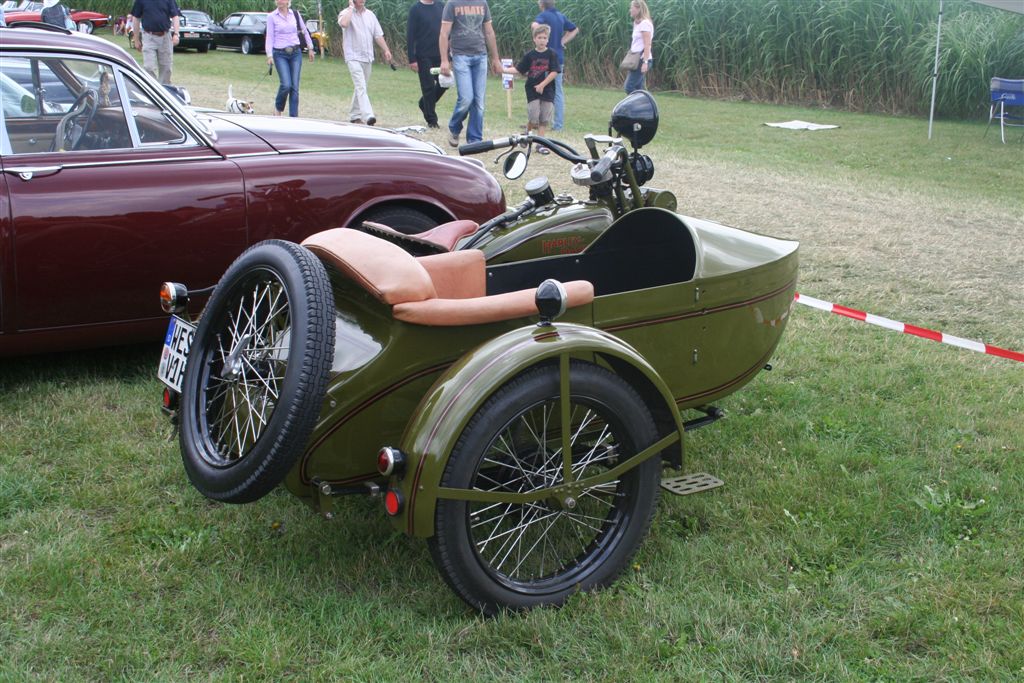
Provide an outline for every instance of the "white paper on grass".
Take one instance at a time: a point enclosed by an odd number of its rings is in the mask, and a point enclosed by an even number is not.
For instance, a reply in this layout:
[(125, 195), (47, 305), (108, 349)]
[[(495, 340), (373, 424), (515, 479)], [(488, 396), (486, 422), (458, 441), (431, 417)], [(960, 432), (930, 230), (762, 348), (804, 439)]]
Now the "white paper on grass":
[(792, 120), (792, 121), (773, 123), (765, 123), (766, 126), (795, 130), (820, 130), (838, 128), (838, 125), (822, 124), (817, 124), (799, 120)]

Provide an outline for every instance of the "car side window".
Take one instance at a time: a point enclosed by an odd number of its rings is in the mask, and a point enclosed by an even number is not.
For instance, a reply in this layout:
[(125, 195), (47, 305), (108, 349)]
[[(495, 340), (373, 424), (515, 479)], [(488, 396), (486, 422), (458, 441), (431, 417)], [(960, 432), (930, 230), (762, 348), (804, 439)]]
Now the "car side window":
[(223, 23), (224, 27), (235, 27), (239, 25), (242, 19), (241, 15), (232, 15), (225, 19)]
[(56, 58), (6, 57), (0, 62), (0, 94), (2, 98), (5, 154), (17, 154), (131, 148), (133, 143), (112, 67), (97, 61)]
[(144, 145), (157, 144), (182, 143), (188, 140), (185, 132), (164, 112), (163, 108), (150, 97), (142, 86), (129, 74), (122, 72), (123, 80), (125, 85), (130, 111), (133, 118), (140, 142)]

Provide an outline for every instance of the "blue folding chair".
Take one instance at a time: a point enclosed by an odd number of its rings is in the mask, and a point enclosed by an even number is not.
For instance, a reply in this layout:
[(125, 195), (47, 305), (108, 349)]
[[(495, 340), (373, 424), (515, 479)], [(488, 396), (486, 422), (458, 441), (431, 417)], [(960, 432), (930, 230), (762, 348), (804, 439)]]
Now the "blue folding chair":
[(991, 97), (989, 125), (995, 120), (999, 121), (1002, 141), (1005, 145), (1005, 126), (1024, 126), (1024, 79), (1009, 79), (993, 77), (990, 83)]

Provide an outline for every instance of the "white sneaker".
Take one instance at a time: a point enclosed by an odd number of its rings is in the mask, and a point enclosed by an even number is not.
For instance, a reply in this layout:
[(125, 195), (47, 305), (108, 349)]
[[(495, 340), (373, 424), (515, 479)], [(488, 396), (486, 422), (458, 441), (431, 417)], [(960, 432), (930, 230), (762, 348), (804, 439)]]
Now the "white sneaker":
[(460, 134), (455, 134), (449, 133), (448, 143), (452, 147), (458, 147), (460, 143)]

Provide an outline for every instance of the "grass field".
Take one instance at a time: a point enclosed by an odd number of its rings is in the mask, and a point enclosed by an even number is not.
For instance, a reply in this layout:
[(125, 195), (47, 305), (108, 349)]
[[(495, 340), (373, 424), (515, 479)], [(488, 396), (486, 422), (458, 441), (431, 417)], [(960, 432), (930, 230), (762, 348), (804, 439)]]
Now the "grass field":
[[(207, 502), (189, 486), (158, 406), (157, 346), (0, 360), (0, 680), (566, 680), (598, 681), (785, 680), (951, 681), (1024, 679), (1024, 428), (1024, 365), (889, 332), (797, 306), (770, 371), (721, 404), (729, 417), (687, 441), (688, 470), (715, 472), (727, 487), (698, 497), (663, 497), (649, 537), (627, 575), (608, 591), (574, 597), (565, 608), (492, 619), (478, 618), (451, 594), (433, 569), (424, 543), (392, 532), (377, 501), (345, 500), (335, 520), (323, 521), (280, 491), (249, 507)], [(801, 241), (801, 292), (911, 323), (1023, 351), (1024, 169), (1019, 133), (1005, 146), (981, 125), (939, 121), (929, 143), (926, 120), (700, 100), (660, 94), (662, 127), (648, 151), (658, 168), (652, 185), (673, 188), (684, 213)], [(262, 57), (221, 52), (175, 56), (175, 81), (189, 87), (197, 104), (222, 107), (229, 84), (269, 113), (277, 78), (267, 79)], [(342, 61), (334, 59), (304, 67), (301, 110), (306, 115), (345, 120), (351, 87)], [(418, 124), (415, 75), (376, 67), (370, 89), (382, 125)], [(603, 132), (619, 90), (569, 88), (567, 141), (580, 144), (583, 132)], [(505, 116), (505, 95), (491, 79), (485, 136), (516, 131), (525, 112), (518, 83), (512, 120)], [(528, 175), (547, 174), (557, 191), (573, 191), (565, 165), (550, 158), (534, 161)], [(766, 128), (764, 122), (794, 119), (840, 124), (837, 130), (809, 133)], [(521, 183), (505, 183), (510, 200), (521, 197)], [(455, 102), (452, 92), (440, 104), (445, 116)], [(425, 136), (444, 145), (442, 132)]]

